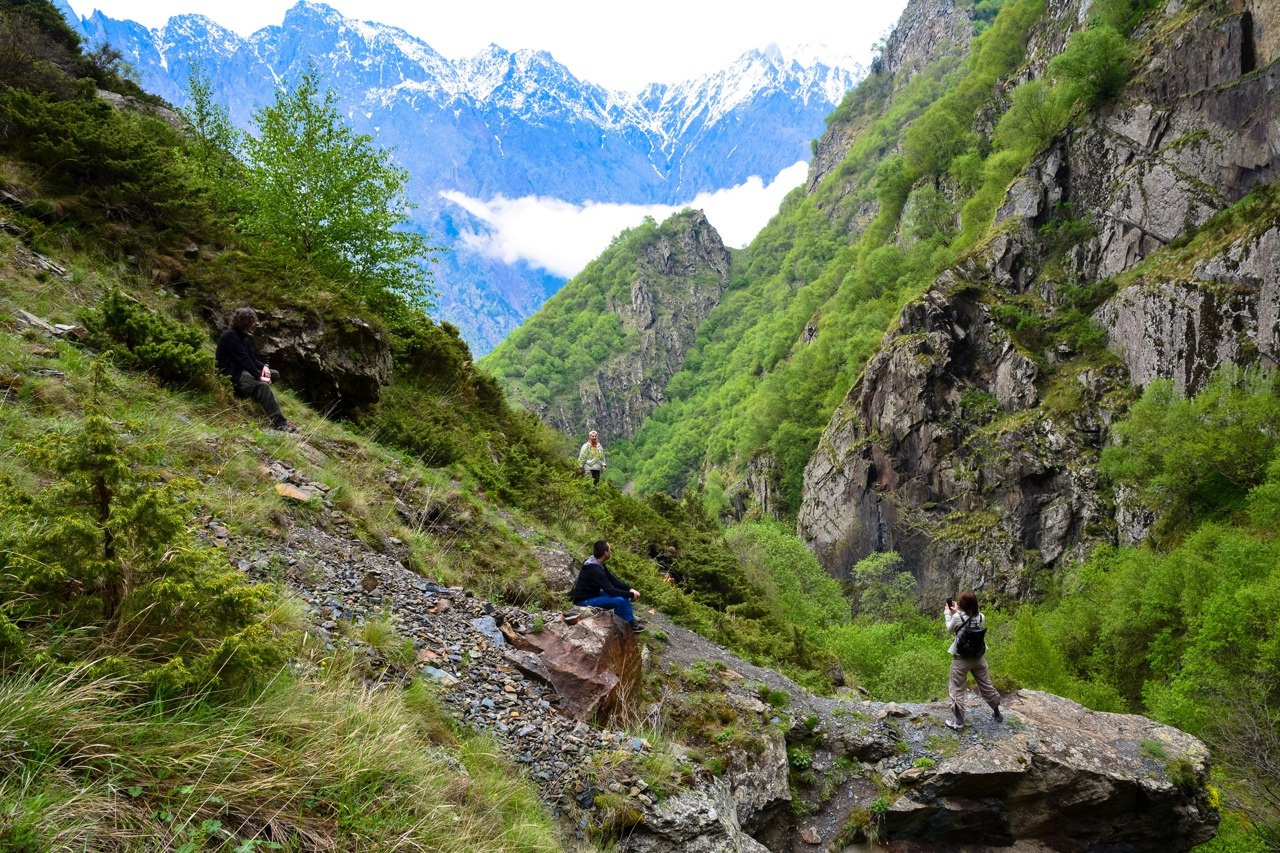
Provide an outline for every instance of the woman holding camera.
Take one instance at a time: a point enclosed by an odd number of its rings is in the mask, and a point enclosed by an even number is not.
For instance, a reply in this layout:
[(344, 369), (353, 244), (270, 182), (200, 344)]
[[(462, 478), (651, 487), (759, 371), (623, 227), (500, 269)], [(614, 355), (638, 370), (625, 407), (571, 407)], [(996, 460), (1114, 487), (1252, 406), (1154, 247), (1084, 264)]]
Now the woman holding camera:
[(964, 632), (970, 629), (978, 629), (985, 634), (984, 618), (979, 609), (976, 594), (969, 589), (960, 594), (958, 600), (948, 599), (943, 614), (947, 629), (954, 637), (948, 652), (952, 655), (949, 690), (954, 719), (945, 722), (948, 727), (957, 730), (964, 728), (965, 719), (962, 701), (966, 687), (967, 675), (972, 672), (980, 694), (992, 708), (995, 722), (1003, 722), (1003, 717), (999, 708), (1000, 695), (991, 682), (984, 652), (986, 648), (976, 656), (965, 656), (966, 644), (961, 642)]

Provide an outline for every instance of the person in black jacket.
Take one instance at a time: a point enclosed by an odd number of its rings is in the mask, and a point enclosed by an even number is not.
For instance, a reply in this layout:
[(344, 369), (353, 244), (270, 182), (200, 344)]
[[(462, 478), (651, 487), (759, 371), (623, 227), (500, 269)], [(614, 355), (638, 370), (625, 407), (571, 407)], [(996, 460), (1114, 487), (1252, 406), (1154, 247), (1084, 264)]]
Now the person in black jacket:
[(271, 387), (272, 383), (278, 380), (279, 374), (257, 359), (253, 352), (250, 335), (258, 323), (257, 313), (250, 307), (241, 307), (232, 311), (229, 327), (220, 334), (216, 349), (216, 361), (219, 373), (230, 377), (235, 396), (252, 398), (259, 404), (270, 419), (273, 428), (287, 432), (296, 432), (296, 428), (288, 422), (282, 413)]
[(635, 620), (632, 603), (640, 598), (640, 592), (611, 573), (604, 565), (611, 555), (611, 548), (607, 540), (598, 540), (593, 545), (593, 556), (583, 563), (571, 594), (573, 602), (578, 605), (611, 609), (637, 632), (645, 630)]

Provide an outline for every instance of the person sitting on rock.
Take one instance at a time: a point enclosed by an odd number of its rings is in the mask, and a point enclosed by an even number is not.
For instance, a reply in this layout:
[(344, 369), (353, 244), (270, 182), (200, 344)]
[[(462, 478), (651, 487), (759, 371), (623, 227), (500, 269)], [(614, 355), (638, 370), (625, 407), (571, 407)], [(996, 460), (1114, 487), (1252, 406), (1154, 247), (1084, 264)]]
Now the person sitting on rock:
[(602, 473), (607, 467), (604, 447), (599, 443), (597, 431), (593, 430), (589, 432), (588, 441), (582, 445), (578, 459), (580, 473), (589, 474), (593, 480), (593, 486), (598, 486)]
[(219, 373), (230, 377), (235, 396), (252, 398), (260, 406), (269, 418), (274, 429), (286, 432), (297, 432), (296, 428), (288, 422), (282, 413), (271, 386), (279, 377), (279, 373), (257, 359), (253, 351), (250, 335), (259, 323), (256, 312), (251, 307), (240, 307), (231, 312), (229, 327), (222, 332), (218, 340), (216, 350), (216, 362)]
[(611, 609), (637, 632), (645, 630), (635, 619), (632, 603), (640, 598), (640, 592), (610, 572), (604, 565), (611, 556), (611, 547), (606, 540), (598, 540), (593, 545), (593, 556), (583, 563), (571, 594), (573, 602), (577, 605)]

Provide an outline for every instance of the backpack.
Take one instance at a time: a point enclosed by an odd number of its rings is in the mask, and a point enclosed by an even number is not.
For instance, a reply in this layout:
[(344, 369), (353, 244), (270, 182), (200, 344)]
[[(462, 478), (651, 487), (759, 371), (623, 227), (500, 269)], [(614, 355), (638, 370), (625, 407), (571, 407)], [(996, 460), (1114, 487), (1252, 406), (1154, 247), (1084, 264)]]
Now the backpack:
[(982, 657), (985, 653), (985, 638), (986, 628), (981, 625), (973, 627), (968, 627), (968, 622), (973, 617), (968, 617), (962, 625), (956, 647), (956, 654), (962, 658), (973, 659)]

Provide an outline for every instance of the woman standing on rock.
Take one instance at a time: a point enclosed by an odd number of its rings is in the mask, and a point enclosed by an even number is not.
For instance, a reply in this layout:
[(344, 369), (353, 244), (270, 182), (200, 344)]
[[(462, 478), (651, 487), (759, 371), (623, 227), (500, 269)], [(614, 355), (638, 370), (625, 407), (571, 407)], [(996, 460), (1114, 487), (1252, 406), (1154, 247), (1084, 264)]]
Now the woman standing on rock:
[(947, 600), (943, 614), (948, 632), (955, 635), (948, 652), (952, 655), (949, 689), (953, 718), (945, 723), (950, 729), (961, 730), (965, 723), (963, 701), (968, 673), (972, 672), (980, 694), (992, 708), (995, 722), (1004, 722), (999, 706), (1000, 695), (991, 682), (985, 656), (985, 643), (983, 637), (985, 633), (984, 617), (979, 610), (976, 594), (969, 589), (960, 594), (957, 601)]

